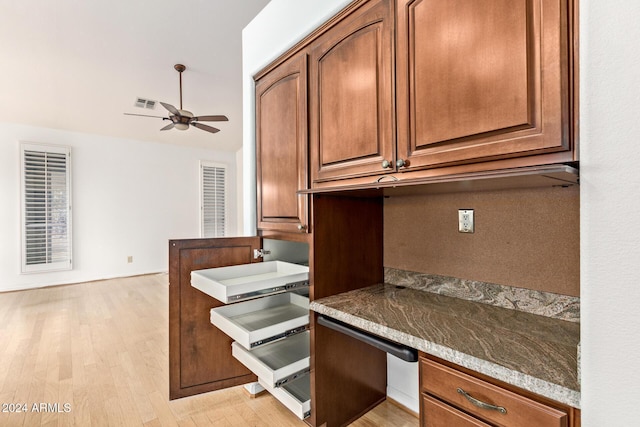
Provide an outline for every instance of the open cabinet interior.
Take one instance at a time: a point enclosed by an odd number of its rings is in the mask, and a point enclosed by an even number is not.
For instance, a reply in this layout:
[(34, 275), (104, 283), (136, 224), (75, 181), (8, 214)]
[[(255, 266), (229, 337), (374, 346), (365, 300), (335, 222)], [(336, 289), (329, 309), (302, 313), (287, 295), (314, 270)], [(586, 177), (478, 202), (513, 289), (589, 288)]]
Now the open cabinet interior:
[[(312, 300), (383, 282), (382, 219), (383, 206), (381, 198), (366, 198), (313, 195), (313, 248), (310, 265), (313, 272), (310, 294)], [(318, 324), (316, 315), (312, 312), (311, 347), (311, 365), (312, 397), (311, 426), (335, 426), (344, 425), (356, 419), (385, 399), (386, 395), (386, 353), (362, 342)]]
[[(257, 381), (300, 418), (314, 426), (344, 425), (354, 420), (386, 398), (386, 353), (367, 344), (318, 324), (308, 307), (310, 300), (375, 284), (383, 280), (382, 253), (382, 202), (380, 198), (366, 198), (318, 195), (313, 201), (314, 232), (307, 234), (308, 244), (296, 237), (291, 240), (255, 237), (239, 238), (175, 240), (170, 242), (170, 382), (172, 399)], [(265, 268), (260, 263), (284, 262), (292, 264), (281, 271), (292, 280), (274, 285), (273, 278), (278, 279), (281, 267)], [(245, 272), (265, 285), (256, 287), (245, 277), (231, 277), (236, 271)], [(299, 273), (308, 267), (307, 287)], [(231, 284), (215, 290), (210, 283)], [(236, 285), (244, 291), (239, 293), (230, 289)]]

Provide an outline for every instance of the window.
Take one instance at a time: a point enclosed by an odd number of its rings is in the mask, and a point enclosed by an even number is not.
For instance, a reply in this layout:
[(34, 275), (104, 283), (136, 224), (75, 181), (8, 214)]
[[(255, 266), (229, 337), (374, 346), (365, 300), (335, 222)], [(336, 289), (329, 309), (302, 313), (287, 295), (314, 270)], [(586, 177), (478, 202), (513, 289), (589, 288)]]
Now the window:
[(226, 233), (226, 166), (224, 165), (207, 162), (201, 162), (201, 237), (224, 237)]
[(70, 149), (66, 147), (22, 143), (21, 148), (21, 177), (22, 269), (22, 273), (71, 269), (71, 192)]

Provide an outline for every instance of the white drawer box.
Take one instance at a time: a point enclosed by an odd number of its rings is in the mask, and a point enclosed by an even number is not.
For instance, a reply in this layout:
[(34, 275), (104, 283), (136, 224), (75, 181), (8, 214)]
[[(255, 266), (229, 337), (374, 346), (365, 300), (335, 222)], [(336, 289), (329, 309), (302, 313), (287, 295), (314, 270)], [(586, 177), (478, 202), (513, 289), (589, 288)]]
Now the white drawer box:
[(236, 342), (232, 343), (232, 355), (246, 366), (255, 374), (272, 387), (279, 387), (309, 372), (310, 362), (310, 332), (306, 331), (289, 337), (285, 340), (281, 340), (258, 347), (252, 350), (248, 350)]
[(311, 405), (310, 386), (310, 375), (305, 375), (278, 388), (273, 388), (263, 380), (259, 378), (259, 383), (277, 399), (283, 404), (299, 418), (302, 419), (307, 418), (310, 414)]
[(250, 349), (300, 332), (308, 328), (309, 320), (309, 298), (289, 292), (279, 294), (211, 309), (210, 319), (212, 324), (220, 329), (245, 348)]
[(309, 286), (309, 267), (280, 261), (269, 261), (256, 263), (191, 271), (191, 282), (192, 286), (226, 304), (230, 303), (283, 292), (294, 289)]

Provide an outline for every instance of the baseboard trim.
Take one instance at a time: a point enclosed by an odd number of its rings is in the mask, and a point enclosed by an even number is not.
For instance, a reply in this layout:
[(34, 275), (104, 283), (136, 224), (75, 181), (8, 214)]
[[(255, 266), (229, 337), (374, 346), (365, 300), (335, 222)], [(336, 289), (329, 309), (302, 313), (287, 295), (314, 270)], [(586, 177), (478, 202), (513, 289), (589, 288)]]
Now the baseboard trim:
[(416, 418), (419, 418), (419, 413), (416, 412), (409, 408), (403, 404), (390, 397), (387, 396), (387, 401), (400, 409), (413, 416)]

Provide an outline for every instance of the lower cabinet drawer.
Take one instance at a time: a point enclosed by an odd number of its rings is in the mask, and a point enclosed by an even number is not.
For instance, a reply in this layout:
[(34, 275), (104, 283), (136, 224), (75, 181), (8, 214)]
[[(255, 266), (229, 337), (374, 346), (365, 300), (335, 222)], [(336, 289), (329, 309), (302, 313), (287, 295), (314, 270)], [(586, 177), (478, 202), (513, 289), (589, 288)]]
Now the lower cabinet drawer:
[(432, 395), (486, 422), (502, 427), (567, 427), (568, 417), (567, 413), (548, 406), (450, 368), (428, 359), (423, 358), (420, 362), (420, 370), (422, 391)]
[(252, 350), (247, 350), (236, 342), (232, 343), (232, 355), (246, 366), (262, 380), (272, 387), (279, 387), (309, 372), (310, 362), (310, 332), (306, 331), (285, 339), (264, 345)]
[(310, 375), (305, 375), (293, 381), (287, 383), (280, 387), (275, 388), (259, 377), (259, 383), (278, 400), (283, 404), (299, 418), (302, 419), (307, 418), (310, 414), (311, 404)]
[(245, 348), (250, 349), (278, 340), (307, 329), (309, 322), (309, 301), (308, 297), (288, 292), (215, 308), (211, 309), (210, 322), (224, 332)]
[(491, 426), (431, 397), (422, 393), (422, 405), (421, 410), (422, 426), (427, 427), (491, 427)]

